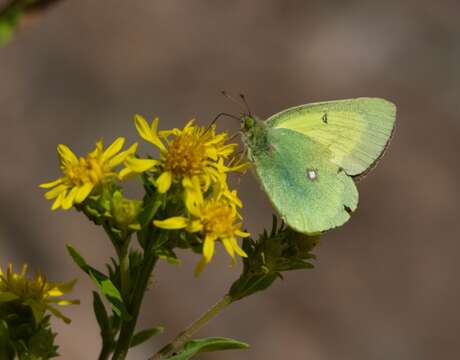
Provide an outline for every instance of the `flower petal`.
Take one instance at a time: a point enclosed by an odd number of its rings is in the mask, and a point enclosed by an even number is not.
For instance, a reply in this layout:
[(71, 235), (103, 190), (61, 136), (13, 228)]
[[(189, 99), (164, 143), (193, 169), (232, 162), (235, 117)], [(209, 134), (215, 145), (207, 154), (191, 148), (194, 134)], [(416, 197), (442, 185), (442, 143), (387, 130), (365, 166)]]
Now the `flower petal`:
[(56, 180), (51, 182), (45, 183), (39, 185), (40, 188), (51, 188), (56, 186), (60, 184), (63, 180), (63, 178), (60, 178)]
[(77, 187), (73, 187), (70, 191), (65, 197), (62, 201), (62, 208), (63, 210), (67, 210), (71, 208), (73, 206), (78, 189)]
[(235, 260), (234, 248), (233, 248), (231, 240), (229, 238), (225, 238), (221, 240), (226, 250), (232, 258), (234, 262)]
[(177, 217), (173, 217), (163, 220), (154, 220), (153, 223), (156, 227), (169, 230), (185, 228), (188, 224), (189, 220), (187, 218), (178, 216)]
[(102, 157), (102, 161), (112, 158), (115, 155), (121, 150), (124, 144), (125, 140), (123, 137), (119, 137), (104, 151)]
[(169, 171), (167, 171), (162, 173), (159, 177), (156, 182), (157, 188), (159, 193), (165, 193), (170, 189), (172, 182), (172, 173)]
[(126, 150), (113, 157), (113, 158), (109, 160), (109, 167), (112, 168), (117, 166), (123, 162), (127, 158), (131, 155), (135, 154), (138, 144), (134, 143)]
[(204, 269), (206, 267), (207, 263), (204, 257), (202, 257), (202, 258), (198, 263), (195, 268), (194, 273), (195, 277), (198, 277)]
[(46, 309), (49, 311), (54, 315), (59, 318), (63, 320), (66, 324), (68, 324), (72, 321), (61, 312), (57, 309), (47, 304)]
[(147, 122), (143, 117), (139, 115), (135, 115), (135, 125), (138, 132), (141, 137), (145, 140), (151, 143), (156, 146), (162, 151), (166, 150), (164, 145), (161, 141), (158, 136), (157, 130), (159, 119), (158, 117), (153, 120), (151, 125), (149, 126)]
[(125, 163), (126, 167), (130, 168), (130, 170), (135, 172), (138, 173), (142, 173), (153, 168), (155, 166), (159, 164), (159, 160), (149, 159), (141, 159), (133, 157), (129, 157), (131, 158), (126, 159)]
[(247, 257), (247, 254), (241, 249), (236, 240), (237, 239), (233, 237), (229, 239), (232, 245), (232, 247), (239, 256), (243, 257)]
[(51, 210), (55, 210), (62, 206), (62, 202), (64, 198), (66, 193), (65, 192), (61, 192), (57, 197), (55, 201), (53, 203), (51, 207)]
[(72, 164), (76, 164), (78, 163), (78, 159), (74, 153), (70, 150), (70, 148), (63, 144), (59, 144), (57, 148), (57, 149), (60, 159), (64, 161)]
[(186, 229), (187, 231), (192, 233), (200, 231), (203, 229), (203, 225), (199, 220), (195, 220), (190, 222)]
[(250, 233), (239, 230), (237, 230), (236, 232), (235, 230), (235, 235), (236, 235), (243, 238), (251, 236), (250, 235)]
[(207, 264), (208, 263), (211, 261), (211, 260), (214, 254), (215, 244), (215, 237), (214, 237), (207, 235), (204, 241), (203, 248), (203, 256)]
[(44, 197), (48, 200), (52, 199), (59, 195), (60, 193), (65, 192), (68, 188), (67, 186), (63, 185), (58, 185), (58, 186), (53, 189), (52, 189), (45, 193)]
[(85, 183), (84, 185), (78, 188), (77, 189), (77, 193), (75, 197), (75, 203), (80, 203), (84, 201), (91, 192), (93, 190), (94, 186), (92, 183)]

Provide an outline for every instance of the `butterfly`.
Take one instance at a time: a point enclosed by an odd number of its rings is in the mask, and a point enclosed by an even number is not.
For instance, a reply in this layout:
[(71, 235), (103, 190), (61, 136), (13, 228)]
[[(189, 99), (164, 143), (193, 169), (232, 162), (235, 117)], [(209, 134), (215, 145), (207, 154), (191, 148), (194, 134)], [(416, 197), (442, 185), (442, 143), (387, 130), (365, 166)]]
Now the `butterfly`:
[(249, 161), (254, 165), (255, 172), (264, 190), (283, 220), (296, 231), (307, 234), (316, 234), (342, 225), (350, 218), (350, 214), (358, 208), (358, 193), (355, 182), (373, 168), (381, 157), (388, 144), (393, 132), (396, 115), (396, 108), (394, 104), (381, 98), (357, 98), (306, 104), (284, 110), (262, 121), (250, 114), (244, 115), (241, 120), (242, 141), (246, 148)]

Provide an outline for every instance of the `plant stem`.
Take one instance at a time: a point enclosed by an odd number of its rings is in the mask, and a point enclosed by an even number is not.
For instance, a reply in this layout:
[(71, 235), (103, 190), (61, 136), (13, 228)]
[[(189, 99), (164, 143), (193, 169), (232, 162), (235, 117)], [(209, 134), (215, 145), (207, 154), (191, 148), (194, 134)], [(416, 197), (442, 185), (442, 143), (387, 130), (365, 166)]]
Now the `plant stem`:
[(142, 302), (151, 274), (158, 258), (151, 253), (145, 253), (145, 262), (138, 281), (133, 290), (133, 296), (130, 308), (131, 319), (123, 323), (120, 332), (114, 354), (111, 360), (123, 360), (125, 359), (129, 349), (132, 337), (134, 333)]
[(106, 345), (104, 345), (101, 350), (101, 352), (98, 358), (98, 360), (108, 360), (110, 356), (111, 352), (111, 347)]
[(123, 296), (125, 300), (129, 298), (130, 286), (129, 281), (130, 283), (130, 267), (129, 248), (130, 238), (126, 237), (122, 240), (125, 242), (121, 250), (119, 255), (120, 269), (120, 274), (121, 288)]
[(163, 356), (167, 355), (173, 351), (182, 348), (185, 343), (197, 332), (212, 319), (220, 313), (225, 308), (232, 303), (231, 297), (227, 294), (186, 329), (179, 334), (177, 336), (172, 342), (166, 345), (159, 351), (155, 354), (151, 356), (148, 360), (161, 360)]

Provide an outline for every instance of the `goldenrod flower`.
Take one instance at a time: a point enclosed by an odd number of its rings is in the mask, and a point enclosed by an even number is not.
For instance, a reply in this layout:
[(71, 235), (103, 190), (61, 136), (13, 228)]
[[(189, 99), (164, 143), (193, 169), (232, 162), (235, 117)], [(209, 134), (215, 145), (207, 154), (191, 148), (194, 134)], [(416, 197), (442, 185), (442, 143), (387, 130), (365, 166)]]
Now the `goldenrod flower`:
[(206, 192), (212, 184), (220, 182), (224, 179), (221, 175), (233, 171), (241, 171), (246, 168), (246, 164), (225, 164), (225, 160), (230, 159), (238, 144), (225, 144), (228, 135), (225, 131), (216, 135), (215, 126), (207, 128), (194, 125), (192, 120), (188, 122), (184, 128), (157, 132), (159, 119), (155, 118), (150, 125), (143, 117), (135, 115), (135, 125), (141, 137), (155, 146), (160, 150), (160, 160), (148, 159), (128, 158), (125, 162), (126, 168), (120, 172), (121, 179), (133, 173), (140, 173), (150, 170), (157, 170), (159, 174), (155, 180), (159, 193), (165, 193), (170, 189), (173, 183), (181, 183), (186, 191), (191, 191), (192, 195), (197, 192)]
[(78, 158), (67, 146), (62, 144), (58, 145), (57, 149), (60, 160), (60, 166), (63, 176), (53, 182), (41, 184), (41, 188), (53, 188), (45, 194), (45, 199), (52, 199), (56, 198), (51, 208), (54, 210), (60, 207), (65, 210), (70, 209), (74, 204), (78, 204), (82, 202), (97, 188), (105, 183), (113, 180), (116, 176), (114, 168), (121, 164), (128, 156), (134, 154), (138, 144), (134, 144), (127, 150), (120, 152), (124, 144), (124, 138), (117, 138), (108, 148), (104, 150), (102, 140), (97, 142), (94, 150), (85, 157)]
[[(173, 230), (174, 229), (186, 229), (186, 231), (193, 233), (200, 233), (203, 239), (203, 257), (196, 269), (197, 276), (211, 260), (214, 253), (216, 241), (221, 241), (234, 262), (235, 260), (235, 253), (243, 257), (247, 256), (237, 243), (237, 237), (248, 237), (250, 234), (241, 230), (242, 224), (237, 221), (241, 218), (237, 211), (236, 205), (241, 203), (239, 199), (236, 201), (229, 201), (227, 197), (221, 196), (213, 196), (207, 199), (203, 199), (198, 193), (196, 197), (197, 201), (186, 201), (186, 206), (189, 213), (189, 217), (179, 216), (173, 217), (163, 220), (154, 220), (154, 225), (160, 228)], [(230, 193), (232, 199), (237, 198), (235, 191)]]
[(9, 264), (5, 273), (0, 266), (0, 303), (3, 302), (17, 301), (30, 307), (37, 322), (41, 321), (44, 315), (47, 310), (67, 323), (71, 321), (66, 317), (57, 309), (52, 304), (63, 306), (74, 304), (79, 304), (79, 300), (72, 300), (54, 299), (61, 297), (71, 291), (77, 280), (66, 283), (55, 283), (47, 282), (44, 276), (37, 274), (32, 280), (26, 277), (28, 268), (26, 264), (23, 265), (20, 273), (14, 273), (12, 264)]

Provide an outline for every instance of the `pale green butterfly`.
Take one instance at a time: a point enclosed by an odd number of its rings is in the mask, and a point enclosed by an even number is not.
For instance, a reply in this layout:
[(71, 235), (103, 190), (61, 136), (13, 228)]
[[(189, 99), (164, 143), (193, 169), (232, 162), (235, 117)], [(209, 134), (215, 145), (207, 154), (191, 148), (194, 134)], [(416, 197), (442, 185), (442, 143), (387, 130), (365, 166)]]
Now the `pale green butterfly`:
[(307, 104), (287, 109), (270, 117), (264, 122), (249, 114), (241, 117), (242, 139), (247, 149), (248, 159), (252, 162), (263, 189), (284, 221), (298, 232), (309, 234), (318, 233), (344, 224), (350, 217), (350, 213), (357, 209), (358, 193), (354, 179), (362, 176), (374, 167), (386, 148), (394, 128), (396, 109), (394, 103), (378, 98), (356, 98)]

